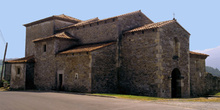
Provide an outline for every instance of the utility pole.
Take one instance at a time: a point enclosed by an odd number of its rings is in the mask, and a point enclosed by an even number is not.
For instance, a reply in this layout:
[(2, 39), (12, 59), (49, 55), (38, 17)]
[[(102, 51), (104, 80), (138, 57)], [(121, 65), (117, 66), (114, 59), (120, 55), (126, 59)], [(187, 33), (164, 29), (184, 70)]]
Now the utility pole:
[(0, 83), (2, 83), (3, 76), (3, 72), (5, 64), (3, 63), (5, 63), (5, 59), (7, 50), (8, 43), (6, 42), (5, 50), (4, 55), (4, 57), (2, 63), (2, 69), (1, 74)]

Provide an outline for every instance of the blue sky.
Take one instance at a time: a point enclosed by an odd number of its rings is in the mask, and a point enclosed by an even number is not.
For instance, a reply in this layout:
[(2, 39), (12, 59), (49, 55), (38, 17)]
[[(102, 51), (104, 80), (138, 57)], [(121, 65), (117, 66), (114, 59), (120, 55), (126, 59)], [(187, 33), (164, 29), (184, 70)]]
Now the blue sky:
[[(175, 13), (175, 17), (180, 24), (189, 32), (191, 33), (190, 42), (190, 50), (203, 50), (220, 46), (220, 39), (219, 35), (220, 27), (220, 17), (219, 13), (220, 9), (220, 1), (216, 0), (181, 0), (183, 1), (175, 0), (112, 0), (108, 1), (100, 0), (60, 0), (39, 0), (35, 1), (27, 0), (0, 0), (0, 29), (5, 39), (9, 44), (8, 49), (7, 58), (15, 58), (24, 57), (25, 49), (25, 27), (22, 25), (28, 23), (54, 15), (65, 14), (79, 19), (84, 20), (90, 19), (95, 17), (99, 17), (99, 19), (102, 19), (110, 17), (135, 11), (140, 10), (154, 22), (169, 20), (173, 18), (173, 13)], [(0, 40), (0, 60), (3, 56), (4, 46), (2, 40)]]

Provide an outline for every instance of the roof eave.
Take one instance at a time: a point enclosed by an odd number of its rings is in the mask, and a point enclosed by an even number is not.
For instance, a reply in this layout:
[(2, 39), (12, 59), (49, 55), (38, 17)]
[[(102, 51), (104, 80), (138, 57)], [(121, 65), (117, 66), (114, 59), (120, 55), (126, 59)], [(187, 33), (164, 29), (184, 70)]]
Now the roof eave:
[(46, 40), (55, 39), (59, 39), (66, 40), (79, 41), (76, 39), (72, 39), (66, 38), (54, 37), (49, 37), (51, 38), (47, 38), (39, 40), (33, 40), (32, 42), (36, 43), (37, 42), (41, 42)]
[(55, 20), (56, 19), (65, 21), (75, 23), (79, 22), (77, 21), (76, 21), (68, 19), (62, 18), (56, 16), (53, 16), (49, 17), (35, 21), (27, 24), (22, 25), (26, 27), (30, 26), (44, 22), (51, 20)]

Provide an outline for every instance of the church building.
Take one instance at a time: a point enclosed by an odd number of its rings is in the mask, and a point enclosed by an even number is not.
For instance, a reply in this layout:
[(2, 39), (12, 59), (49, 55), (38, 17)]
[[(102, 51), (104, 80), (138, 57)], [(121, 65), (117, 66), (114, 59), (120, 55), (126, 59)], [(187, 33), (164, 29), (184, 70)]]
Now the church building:
[(137, 11), (117, 16), (105, 19), (94, 18), (83, 21), (63, 14), (52, 16), (23, 25), (26, 27), (26, 38), (25, 57), (23, 58), (12, 60), (6, 62), (6, 72), (5, 79), (10, 81), (10, 88), (15, 90), (20, 89), (24, 90), (28, 89), (47, 90), (58, 90), (78, 92), (89, 93), (113, 93), (130, 94), (151, 96), (160, 97), (186, 97), (195, 96), (203, 93), (197, 89), (202, 85), (197, 85), (205, 74), (205, 60), (208, 55), (200, 53), (193, 52), (189, 50), (189, 43), (190, 33), (186, 30), (174, 19), (155, 23), (139, 10)]

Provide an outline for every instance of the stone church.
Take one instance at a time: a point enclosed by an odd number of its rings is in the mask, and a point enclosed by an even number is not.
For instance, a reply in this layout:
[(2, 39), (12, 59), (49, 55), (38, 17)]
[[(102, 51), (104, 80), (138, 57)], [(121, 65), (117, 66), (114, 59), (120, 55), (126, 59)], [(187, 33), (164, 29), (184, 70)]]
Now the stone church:
[(95, 18), (83, 21), (66, 15), (56, 15), (23, 25), (26, 27), (26, 38), (25, 57), (23, 58), (12, 60), (6, 62), (6, 72), (5, 79), (10, 81), (10, 85), (11, 89), (18, 89), (57, 90), (91, 93), (114, 93), (131, 94), (151, 96), (162, 97), (189, 97), (193, 95), (202, 94), (197, 88), (197, 83), (205, 73), (205, 60), (208, 55), (189, 51), (189, 43), (190, 33), (179, 24), (176, 19), (155, 23), (139, 10), (137, 11), (117, 16), (105, 19)]

